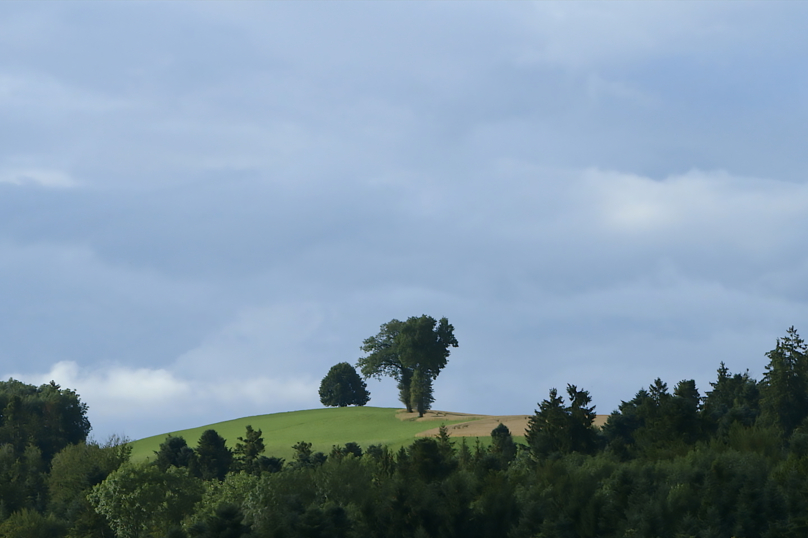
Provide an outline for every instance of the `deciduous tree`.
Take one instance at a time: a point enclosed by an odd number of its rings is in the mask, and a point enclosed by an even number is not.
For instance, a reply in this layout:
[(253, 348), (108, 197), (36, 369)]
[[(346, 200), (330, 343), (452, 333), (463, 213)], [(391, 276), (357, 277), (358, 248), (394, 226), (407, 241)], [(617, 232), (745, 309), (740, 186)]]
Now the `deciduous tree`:
[(333, 366), (322, 380), (319, 391), (321, 403), (326, 406), (343, 407), (350, 405), (365, 406), (371, 397), (366, 384), (352, 366), (346, 361)]
[(445, 317), (438, 321), (429, 316), (423, 315), (419, 317), (411, 317), (405, 322), (394, 319), (382, 325), (379, 333), (364, 340), (361, 350), (368, 355), (359, 359), (358, 365), (364, 377), (375, 377), (390, 376), (397, 380), (401, 400), (408, 412), (412, 412), (415, 406), (421, 416), (429, 409), (432, 402), (432, 383), (447, 363), (451, 347), (458, 347), (458, 343), (453, 333), (454, 328)]

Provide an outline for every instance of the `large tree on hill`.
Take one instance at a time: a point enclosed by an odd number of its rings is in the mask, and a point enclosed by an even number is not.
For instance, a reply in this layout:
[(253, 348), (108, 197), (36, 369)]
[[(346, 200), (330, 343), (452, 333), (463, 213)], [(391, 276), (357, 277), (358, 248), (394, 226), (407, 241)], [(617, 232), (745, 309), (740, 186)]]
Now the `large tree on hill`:
[(454, 328), (445, 317), (438, 321), (429, 316), (423, 315), (419, 317), (410, 317), (405, 322), (395, 319), (382, 325), (378, 334), (365, 339), (360, 349), (368, 355), (360, 359), (357, 364), (365, 378), (388, 376), (393, 377), (398, 383), (399, 397), (409, 413), (415, 407), (421, 416), (429, 409), (432, 402), (432, 383), (447, 363), (451, 347), (458, 347), (458, 343), (453, 333)]
[(370, 400), (370, 394), (367, 390), (367, 385), (357, 373), (353, 366), (346, 362), (342, 362), (333, 366), (322, 380), (319, 391), (321, 403), (326, 406), (343, 407), (350, 405), (364, 406)]

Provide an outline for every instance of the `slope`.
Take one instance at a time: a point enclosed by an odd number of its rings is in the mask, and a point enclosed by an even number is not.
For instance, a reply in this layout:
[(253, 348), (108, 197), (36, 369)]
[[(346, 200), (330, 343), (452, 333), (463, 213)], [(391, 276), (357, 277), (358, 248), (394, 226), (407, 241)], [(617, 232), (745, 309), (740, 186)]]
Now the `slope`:
[[(343, 445), (348, 442), (355, 442), (364, 448), (372, 444), (384, 444), (392, 449), (411, 444), (418, 433), (434, 427), (435, 421), (427, 424), (413, 418), (398, 418), (398, 409), (371, 407), (345, 407), (307, 410), (246, 417), (185, 430), (149, 437), (132, 442), (132, 461), (138, 461), (151, 457), (168, 435), (184, 437), (190, 446), (194, 446), (203, 432), (208, 429), (215, 429), (227, 442), (232, 449), (240, 436), (244, 436), (247, 424), (262, 430), (266, 449), (265, 455), (290, 459), (293, 454), (292, 445), (302, 441), (311, 442), (314, 450), (329, 453), (333, 445)], [(473, 416), (448, 416), (439, 422), (448, 426), (469, 421)]]

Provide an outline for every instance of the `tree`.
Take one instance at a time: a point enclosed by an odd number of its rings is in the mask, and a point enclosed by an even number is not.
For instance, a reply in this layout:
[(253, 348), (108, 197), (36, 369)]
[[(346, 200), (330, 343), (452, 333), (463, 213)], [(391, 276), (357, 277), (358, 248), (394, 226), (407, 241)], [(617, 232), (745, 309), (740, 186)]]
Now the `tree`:
[(489, 449), (491, 453), (500, 458), (503, 463), (508, 464), (515, 458), (517, 449), (516, 445), (513, 440), (509, 429), (505, 424), (501, 423), (491, 431), (492, 444)]
[(46, 478), (49, 513), (68, 523), (70, 530), (69, 536), (95, 537), (112, 535), (112, 530), (108, 529), (104, 518), (94, 510), (87, 499), (86, 493), (129, 460), (131, 446), (126, 439), (112, 436), (104, 445), (79, 443), (75, 445), (68, 445), (53, 457), (50, 472)]
[(412, 375), (410, 390), (410, 395), (411, 404), (414, 406), (420, 417), (431, 408), (431, 405), (434, 401), (432, 382), (432, 378), (420, 369), (415, 369)]
[(233, 461), (233, 452), (226, 446), (226, 442), (214, 429), (209, 429), (204, 432), (200, 438), (196, 451), (195, 469), (198, 475), (205, 480), (209, 480), (214, 478), (220, 481), (224, 479)]
[(105, 517), (119, 538), (139, 538), (143, 536), (163, 536), (170, 529), (176, 526), (202, 497), (203, 485), (200, 480), (191, 476), (187, 469), (171, 467), (165, 473), (152, 464), (125, 464), (111, 474), (102, 482), (94, 487), (87, 497), (97, 512)]
[(239, 538), (250, 534), (250, 530), (249, 526), (243, 524), (244, 517), (238, 505), (223, 503), (216, 510), (215, 515), (207, 517), (205, 521), (196, 523), (190, 527), (189, 532), (190, 536), (194, 538)]
[(262, 430), (253, 430), (252, 425), (247, 425), (245, 437), (239, 437), (234, 449), (235, 458), (238, 464), (238, 468), (252, 474), (256, 474), (260, 473), (259, 457), (265, 450), (265, 446), (262, 435)]
[(0, 382), (0, 444), (11, 444), (17, 454), (21, 454), (28, 444), (33, 444), (41, 451), (43, 460), (48, 464), (55, 454), (67, 445), (80, 443), (86, 440), (91, 427), (86, 415), (88, 408), (75, 391), (68, 389), (63, 389), (53, 381), (38, 387), (11, 379), (5, 382)]
[(596, 432), (593, 426), (595, 415), (594, 406), (590, 406), (591, 398), (588, 391), (580, 390), (574, 385), (567, 385), (567, 392), (570, 399), (570, 405), (565, 407), (563, 397), (559, 396), (555, 388), (550, 390), (549, 399), (544, 400), (539, 404), (539, 408), (529, 420), (525, 438), (534, 457), (546, 457), (552, 454), (565, 454), (573, 452), (588, 454), (593, 452), (595, 448)]
[(453, 333), (454, 328), (445, 317), (437, 321), (429, 316), (423, 315), (419, 317), (411, 317), (405, 322), (394, 319), (382, 325), (379, 333), (364, 340), (360, 349), (368, 355), (359, 359), (358, 364), (364, 378), (373, 377), (392, 376), (398, 383), (401, 401), (409, 413), (416, 407), (420, 416), (429, 409), (432, 402), (432, 382), (447, 364), (450, 347), (458, 347), (458, 343)]
[(326, 406), (343, 407), (350, 405), (364, 406), (371, 399), (365, 383), (353, 367), (346, 361), (333, 366), (322, 380), (319, 391), (321, 403)]
[(154, 451), (155, 455), (155, 459), (154, 463), (160, 470), (165, 471), (171, 466), (189, 468), (195, 456), (194, 450), (188, 446), (186, 440), (182, 437), (169, 435), (163, 443), (159, 447), (159, 451)]
[(768, 421), (778, 425), (787, 436), (808, 416), (808, 348), (793, 326), (788, 329), (786, 337), (777, 340), (776, 348), (765, 354), (770, 361), (766, 368), (761, 387), (761, 413)]
[(722, 437), (727, 434), (732, 423), (737, 422), (751, 428), (759, 414), (760, 402), (760, 391), (757, 382), (749, 376), (748, 370), (743, 374), (731, 374), (725, 364), (721, 362), (717, 372), (718, 376), (716, 383), (710, 383), (713, 390), (707, 392), (704, 399), (703, 414), (708, 425)]

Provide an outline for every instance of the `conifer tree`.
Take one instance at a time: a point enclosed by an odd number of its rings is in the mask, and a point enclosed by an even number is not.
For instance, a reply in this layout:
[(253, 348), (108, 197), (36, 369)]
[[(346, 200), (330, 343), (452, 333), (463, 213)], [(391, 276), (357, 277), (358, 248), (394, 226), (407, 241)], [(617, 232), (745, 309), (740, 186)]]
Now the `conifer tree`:
[(808, 348), (793, 326), (788, 329), (786, 336), (777, 340), (776, 348), (766, 353), (769, 360), (763, 379), (761, 391), (761, 405), (763, 416), (767, 421), (780, 427), (785, 435), (789, 435), (808, 415)]
[(233, 452), (226, 446), (226, 442), (214, 429), (207, 429), (201, 436), (196, 449), (196, 457), (193, 469), (200, 476), (205, 480), (216, 479), (222, 481), (230, 468), (233, 461)]
[(233, 452), (239, 468), (250, 473), (255, 473), (259, 471), (258, 459), (265, 450), (264, 441), (262, 435), (262, 429), (254, 430), (251, 425), (246, 425), (246, 432), (244, 437), (238, 437), (238, 441), (235, 446)]

